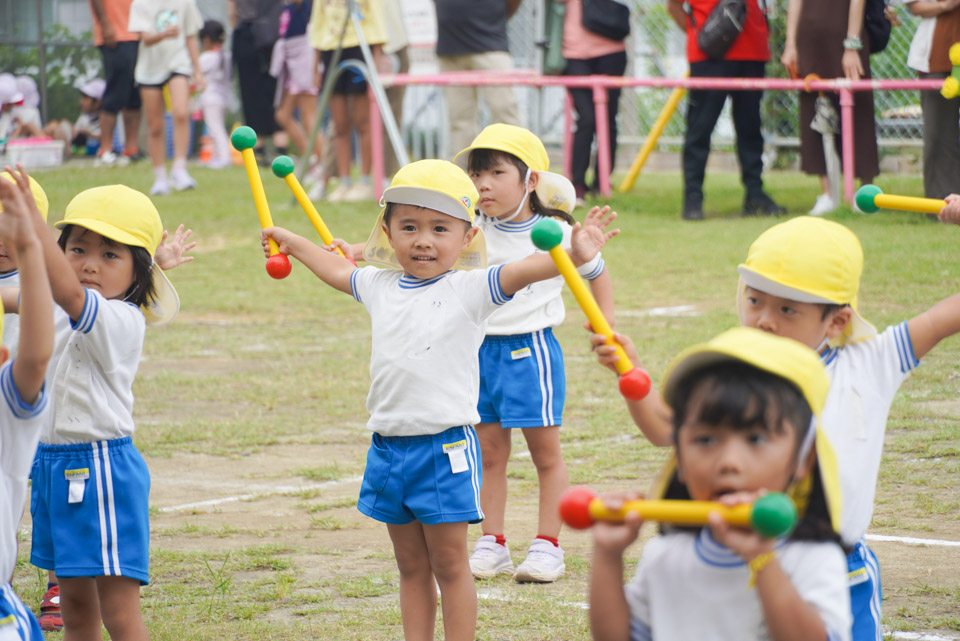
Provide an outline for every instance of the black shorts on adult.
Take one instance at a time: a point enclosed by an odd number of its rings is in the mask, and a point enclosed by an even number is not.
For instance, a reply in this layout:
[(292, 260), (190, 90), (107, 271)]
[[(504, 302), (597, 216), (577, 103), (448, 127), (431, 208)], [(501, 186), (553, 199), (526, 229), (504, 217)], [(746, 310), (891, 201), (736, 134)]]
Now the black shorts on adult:
[(139, 92), (135, 85), (134, 74), (139, 45), (138, 41), (118, 42), (116, 48), (100, 46), (103, 62), (106, 86), (101, 109), (110, 113), (117, 113), (122, 110), (135, 110), (141, 108), (141, 101)]
[[(337, 78), (333, 90), (334, 94), (365, 94), (367, 90), (367, 83), (364, 77), (353, 68), (348, 68), (343, 70)], [(341, 53), (340, 62), (347, 60), (356, 60), (363, 61), (362, 49), (358, 46), (344, 48)], [(321, 52), (324, 69), (324, 83), (329, 72), (334, 51), (326, 50)]]

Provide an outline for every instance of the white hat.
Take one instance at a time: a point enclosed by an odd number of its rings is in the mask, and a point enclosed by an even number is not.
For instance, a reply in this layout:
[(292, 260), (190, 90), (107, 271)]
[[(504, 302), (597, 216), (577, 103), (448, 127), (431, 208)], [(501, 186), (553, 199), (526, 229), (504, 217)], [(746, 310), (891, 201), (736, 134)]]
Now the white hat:
[(85, 96), (98, 100), (102, 100), (106, 87), (106, 81), (100, 78), (94, 78), (81, 85), (78, 89)]
[(24, 98), (18, 87), (16, 79), (11, 73), (2, 73), (0, 76), (0, 107), (4, 104), (13, 104), (19, 102)]
[(37, 108), (40, 103), (40, 96), (36, 82), (32, 77), (25, 75), (15, 77), (19, 91), (23, 97), (24, 105), (27, 107)]

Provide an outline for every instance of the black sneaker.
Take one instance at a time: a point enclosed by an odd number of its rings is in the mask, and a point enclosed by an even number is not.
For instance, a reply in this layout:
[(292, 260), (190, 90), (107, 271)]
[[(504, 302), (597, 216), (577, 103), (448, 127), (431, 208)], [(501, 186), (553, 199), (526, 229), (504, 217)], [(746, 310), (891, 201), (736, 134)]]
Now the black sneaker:
[(698, 207), (685, 207), (682, 213), (683, 220), (704, 220), (704, 214), (702, 208)]
[(742, 216), (780, 216), (786, 213), (786, 208), (778, 204), (767, 194), (761, 191), (757, 194), (748, 196), (744, 200)]

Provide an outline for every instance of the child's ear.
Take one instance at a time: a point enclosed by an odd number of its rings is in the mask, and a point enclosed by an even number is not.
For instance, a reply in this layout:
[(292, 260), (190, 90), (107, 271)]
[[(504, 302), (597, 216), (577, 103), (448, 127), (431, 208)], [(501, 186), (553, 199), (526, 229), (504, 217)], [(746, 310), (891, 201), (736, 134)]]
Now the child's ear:
[(852, 310), (848, 305), (833, 312), (830, 318), (826, 332), (828, 338), (832, 339), (840, 336), (849, 325), (852, 317)]
[(479, 231), (479, 228), (471, 226), (467, 231), (464, 236), (461, 251), (467, 249)]
[(532, 193), (535, 189), (538, 184), (539, 180), (539, 173), (531, 170), (527, 188), (527, 193)]
[(385, 235), (387, 236), (388, 240), (392, 240), (392, 239), (389, 227), (386, 223), (381, 223), (381, 228)]

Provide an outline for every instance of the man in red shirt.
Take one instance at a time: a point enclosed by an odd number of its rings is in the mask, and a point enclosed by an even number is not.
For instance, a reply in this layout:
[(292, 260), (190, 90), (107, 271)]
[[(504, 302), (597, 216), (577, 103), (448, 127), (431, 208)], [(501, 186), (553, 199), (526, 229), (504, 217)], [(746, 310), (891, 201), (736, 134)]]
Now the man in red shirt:
[[(683, 154), (684, 181), (683, 218), (687, 220), (703, 220), (703, 183), (711, 136), (728, 94), (732, 100), (733, 118), (737, 139), (737, 151), (745, 192), (743, 215), (780, 215), (787, 211), (763, 191), (762, 170), (763, 137), (761, 132), (760, 109), (762, 91), (692, 90), (688, 94), (687, 125)], [(743, 29), (722, 60), (710, 60), (697, 46), (697, 33), (720, 0), (667, 0), (668, 12), (680, 28), (687, 33), (687, 53), (691, 77), (737, 77), (760, 78), (765, 76), (765, 64), (770, 58), (767, 19), (757, 0), (746, 0), (747, 14)]]

